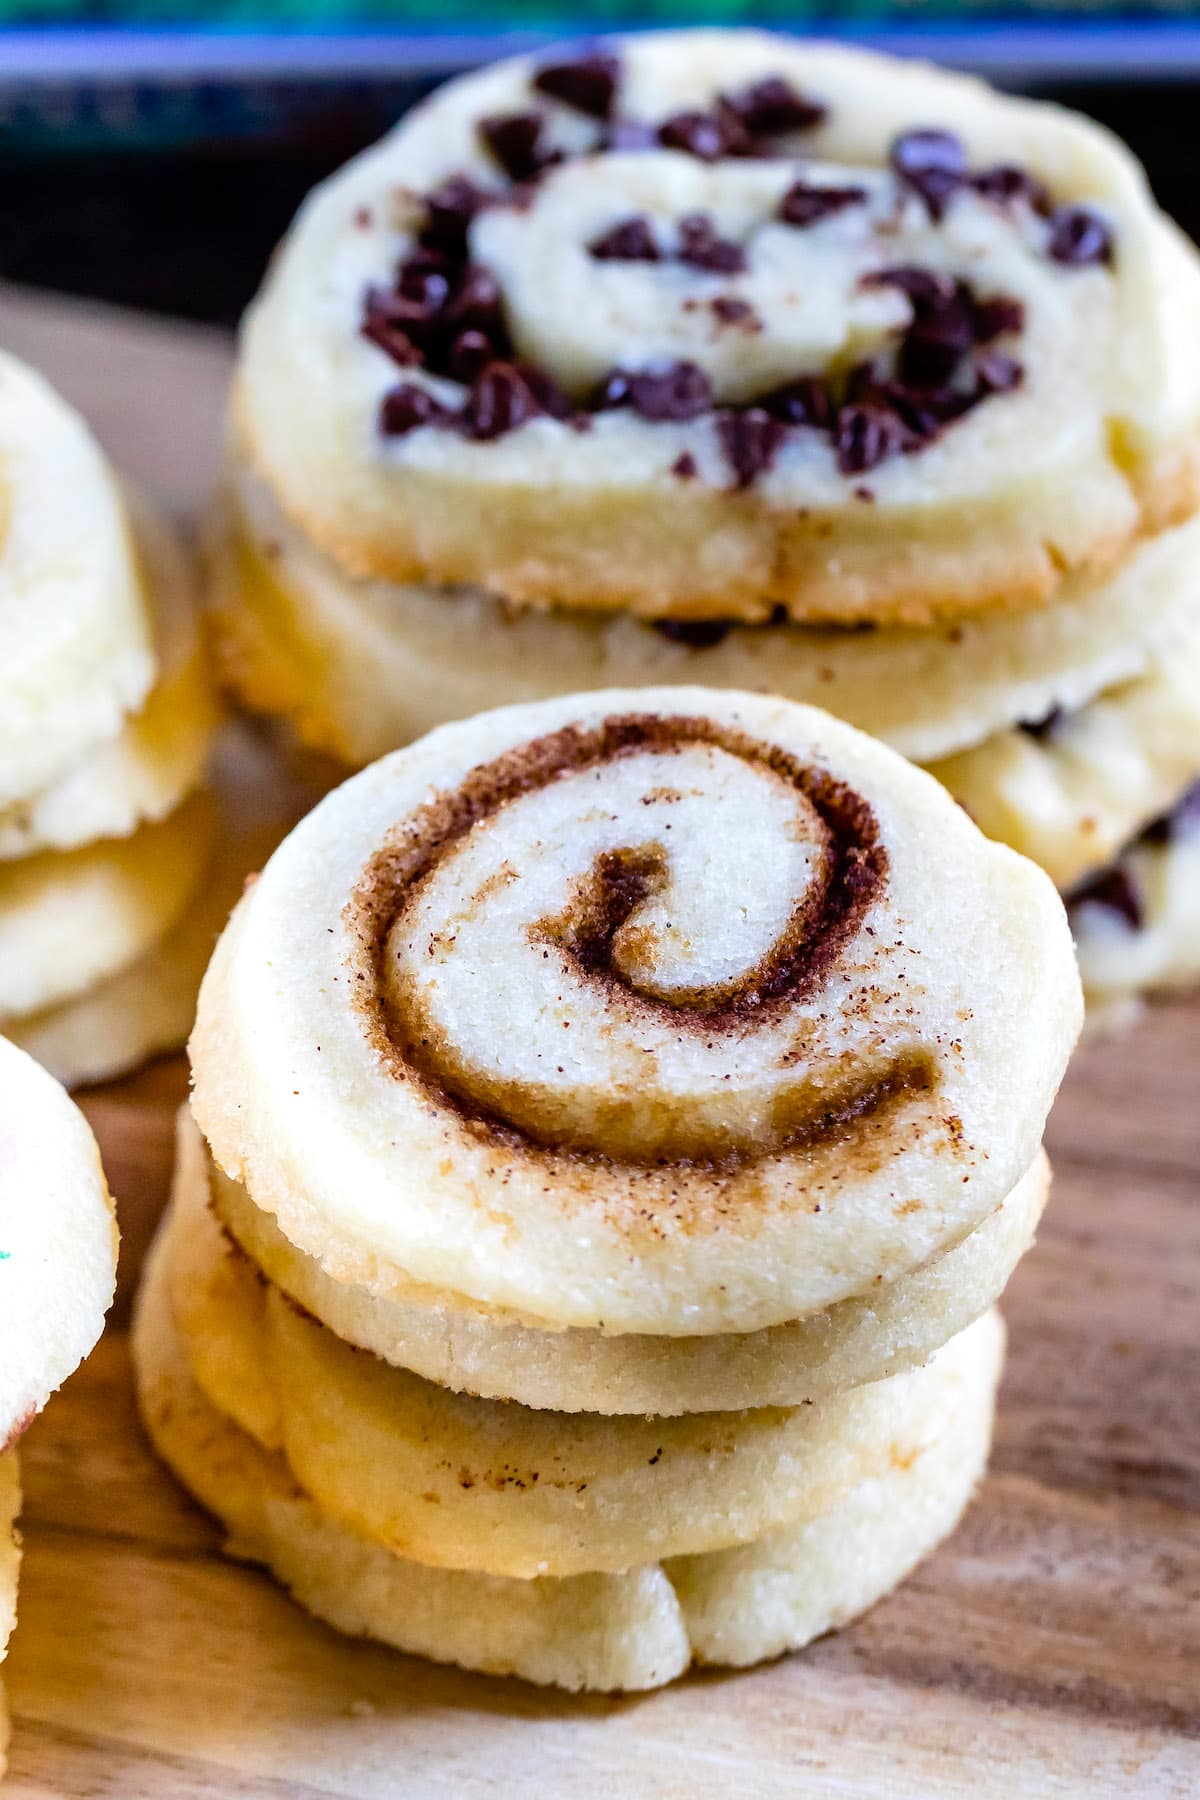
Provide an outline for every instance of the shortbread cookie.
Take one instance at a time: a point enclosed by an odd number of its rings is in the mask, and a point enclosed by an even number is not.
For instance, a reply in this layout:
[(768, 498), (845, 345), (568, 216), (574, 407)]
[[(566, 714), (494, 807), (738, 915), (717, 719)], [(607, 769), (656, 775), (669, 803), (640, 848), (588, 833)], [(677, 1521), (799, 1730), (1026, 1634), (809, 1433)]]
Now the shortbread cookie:
[(113, 738), (88, 750), (54, 785), (0, 810), (0, 860), (18, 859), (46, 849), (66, 850), (100, 839), (127, 836), (143, 822), (163, 819), (202, 781), (219, 716), (200, 633), (193, 570), (172, 527), (139, 499), (133, 507), (144, 593), (155, 628), (155, 683), (141, 710), (130, 715)]
[(1109, 576), (1072, 576), (1051, 606), (1012, 614), (992, 613), (949, 625), (857, 631), (776, 621), (758, 626), (718, 620), (656, 622), (596, 613), (519, 610), (480, 591), (357, 580), (308, 541), (245, 459), (235, 451), (209, 538), (208, 592), (223, 677), (245, 706), (285, 718), (304, 743), (357, 768), (437, 725), (494, 706), (605, 686), (691, 683), (765, 691), (825, 707), (920, 762), (962, 751), (1015, 724), (1077, 711), (1101, 692), (1145, 674), (1153, 659), (1200, 631), (1200, 518), (1141, 541)]
[(1200, 784), (1180, 801), (1174, 813), (1156, 824), (1113, 863), (1081, 888), (1070, 898), (1070, 914), (1089, 1007), (1089, 1023), (1118, 1024), (1128, 1017), (1140, 996), (1200, 982)]
[(1080, 1018), (1078, 983), (1063, 909), (1045, 875), (1004, 847), (988, 843), (935, 781), (839, 721), (780, 701), (699, 689), (615, 691), (500, 711), (441, 731), (365, 771), (326, 799), (278, 850), (228, 926), (204, 981), (192, 1045), (195, 1114), (220, 1164), (328, 1274), (386, 1296), (421, 1282), (540, 1323), (684, 1336), (750, 1331), (804, 1317), (893, 1281), (956, 1245), (994, 1210), (1030, 1167)]
[(985, 1464), (1003, 1337), (995, 1316), (972, 1330), (969, 1356), (940, 1366), (938, 1403), (919, 1421), (895, 1421), (895, 1453), (878, 1479), (864, 1483), (827, 1517), (769, 1535), (756, 1545), (613, 1574), (517, 1580), (420, 1565), (392, 1554), (324, 1515), (296, 1484), (282, 1457), (270, 1454), (211, 1405), (193, 1380), (170, 1313), (159, 1244), (140, 1298), (135, 1326), (135, 1362), (143, 1417), (157, 1449), (189, 1488), (227, 1526), (230, 1553), (267, 1564), (304, 1606), (339, 1629), (445, 1662), (567, 1688), (634, 1689), (658, 1686), (681, 1674), (691, 1661), (748, 1663), (798, 1647), (866, 1610), (953, 1528)]
[[(615, 1336), (587, 1330), (544, 1331), (503, 1314), (463, 1306), (455, 1295), (414, 1287), (409, 1297), (377, 1298), (368, 1289), (332, 1280), (314, 1259), (297, 1250), (240, 1185), (216, 1169), (186, 1106), (178, 1119), (173, 1267), (176, 1311), (200, 1358), (228, 1361), (224, 1325), (231, 1312), (228, 1290), (257, 1280), (246, 1257), (288, 1296), (345, 1341), (447, 1388), (560, 1412), (651, 1413), (663, 1416), (751, 1407), (795, 1405), (916, 1366), (993, 1304), (1031, 1242), (1049, 1191), (1049, 1168), (1043, 1154), (999, 1208), (956, 1248), (887, 1287), (800, 1321), (741, 1336), (684, 1337)], [(259, 1437), (270, 1438), (277, 1407), (268, 1392), (255, 1399)]]
[(477, 583), (524, 604), (620, 609), (645, 617), (764, 619), (778, 605), (797, 619), (912, 621), (1047, 600), (1073, 571), (1109, 567), (1135, 537), (1195, 511), (1200, 400), (1200, 277), (1194, 253), (1155, 208), (1141, 171), (1117, 141), (1083, 118), (917, 64), (747, 31), (639, 35), (580, 58), (555, 53), (503, 63), (450, 83), (308, 200), (246, 322), (234, 414), (253, 459), (304, 531), (349, 572), (400, 581)]
[(0, 1447), (13, 1443), (46, 1400), (89, 1351), (99, 1335), (114, 1288), (117, 1235), (113, 1211), (94, 1138), (84, 1118), (53, 1078), (16, 1047), (0, 1038), (0, 1334)]
[(154, 678), (153, 645), (132, 540), (118, 483), (83, 422), (36, 373), (0, 353), (0, 809), (38, 794), (60, 780), (88, 753), (118, 734), (123, 718), (143, 704)]
[(195, 897), (209, 861), (216, 834), (216, 810), (209, 796), (200, 792), (164, 821), (144, 826), (127, 838), (102, 841), (64, 852), (49, 851), (20, 861), (0, 864), (0, 1022), (23, 1018), (78, 997), (138, 961), (166, 936)]
[(1200, 767), (1200, 633), (1164, 652), (1145, 673), (1100, 696), (1074, 713), (1053, 713), (1028, 727), (998, 734), (981, 745), (930, 766), (988, 835), (999, 838), (1039, 863), (1063, 891), (1074, 887), (1085, 875), (1110, 861), (1146, 824), (1160, 816)]

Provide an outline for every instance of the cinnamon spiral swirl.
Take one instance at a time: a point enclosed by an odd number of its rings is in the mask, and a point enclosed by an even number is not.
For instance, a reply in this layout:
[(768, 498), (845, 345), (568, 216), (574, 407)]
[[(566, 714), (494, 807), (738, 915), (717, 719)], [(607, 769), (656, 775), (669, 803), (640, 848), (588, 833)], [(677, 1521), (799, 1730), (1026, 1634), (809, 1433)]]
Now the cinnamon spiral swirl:
[(810, 710), (747, 696), (686, 689), (606, 693), (484, 715), (386, 759), (330, 796), (277, 852), (227, 929), (205, 982), (192, 1046), (196, 1115), (218, 1162), (326, 1271), (383, 1293), (421, 1281), (543, 1324), (674, 1334), (757, 1330), (834, 1304), (948, 1250), (994, 1209), (1030, 1167), (1078, 1019), (1078, 987), (1062, 909), (1043, 875), (983, 838), (935, 784), (853, 730)]

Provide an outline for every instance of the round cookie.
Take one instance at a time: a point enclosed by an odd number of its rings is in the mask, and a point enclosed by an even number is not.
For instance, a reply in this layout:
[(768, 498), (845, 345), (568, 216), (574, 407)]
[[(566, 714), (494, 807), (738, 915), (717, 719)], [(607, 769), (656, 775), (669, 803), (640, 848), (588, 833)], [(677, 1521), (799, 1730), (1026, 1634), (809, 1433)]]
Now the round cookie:
[(194, 574), (176, 534), (163, 517), (138, 498), (132, 508), (147, 608), (155, 624), (155, 686), (139, 711), (126, 717), (116, 735), (89, 751), (48, 788), (0, 809), (0, 861), (26, 857), (43, 850), (66, 850), (101, 839), (128, 836), (143, 822), (165, 818), (202, 780), (218, 718), (197, 616)]
[(15, 1046), (0, 1038), (0, 1316), (4, 1337), (0, 1366), (0, 1446), (11, 1444), (96, 1342), (114, 1291), (117, 1236), (115, 1221), (94, 1138), (83, 1117), (53, 1078)]
[(159, 1240), (134, 1321), (135, 1364), (142, 1415), (158, 1451), (190, 1489), (228, 1528), (232, 1553), (266, 1563), (307, 1608), (345, 1632), (376, 1638), (403, 1650), (479, 1670), (577, 1689), (635, 1689), (662, 1685), (695, 1661), (746, 1663), (796, 1648), (866, 1610), (952, 1529), (985, 1465), (1003, 1334), (994, 1314), (972, 1330), (970, 1351), (953, 1370), (944, 1365), (940, 1391), (923, 1419), (897, 1423), (897, 1455), (878, 1479), (863, 1484), (826, 1517), (766, 1536), (758, 1544), (614, 1574), (520, 1580), (424, 1566), (392, 1554), (324, 1515), (295, 1483), (285, 1463), (224, 1417), (197, 1388), (172, 1317), (161, 1262), (166, 1246)]
[(1161, 653), (1144, 673), (1100, 695), (1074, 713), (1053, 714), (1034, 727), (1003, 732), (972, 749), (930, 765), (931, 772), (949, 789), (986, 833), (1009, 844), (1044, 867), (1061, 891), (1073, 888), (1089, 872), (1105, 864), (1148, 823), (1159, 816), (1200, 767), (1200, 633)]
[(1142, 995), (1190, 985), (1200, 979), (1200, 792), (1193, 787), (1172, 816), (1161, 821), (1069, 899), (1070, 916), (1088, 1004), (1089, 1026), (1110, 1027), (1126, 1023)]
[[(173, 1287), (176, 1312), (200, 1358), (219, 1367), (229, 1359), (223, 1326), (230, 1316), (231, 1296), (257, 1281), (257, 1270), (344, 1341), (453, 1390), (560, 1412), (673, 1415), (802, 1403), (919, 1365), (995, 1302), (1031, 1241), (1049, 1192), (1049, 1167), (1043, 1154), (1000, 1207), (957, 1247), (886, 1288), (799, 1321), (743, 1336), (653, 1337), (573, 1329), (550, 1332), (500, 1314), (464, 1307), (455, 1295), (414, 1288), (408, 1297), (377, 1298), (369, 1289), (332, 1280), (315, 1260), (296, 1249), (242, 1187), (217, 1171), (186, 1106), (179, 1112), (174, 1186)], [(254, 1400), (257, 1436), (277, 1445), (277, 1407), (268, 1391)]]
[(540, 1323), (683, 1336), (752, 1331), (804, 1317), (897, 1278), (955, 1245), (992, 1212), (1029, 1168), (1079, 1020), (1079, 988), (1062, 906), (1042, 872), (983, 837), (934, 780), (840, 722), (784, 702), (698, 689), (608, 692), (497, 712), (438, 732), (362, 773), (326, 799), (280, 847), (228, 926), (204, 981), (192, 1043), (195, 1113), (218, 1162), (329, 1275), (387, 1294), (417, 1281)]
[(251, 458), (303, 530), (350, 573), (403, 581), (478, 583), (520, 603), (629, 611), (643, 617), (764, 619), (779, 605), (796, 619), (913, 621), (1048, 600), (1074, 571), (1110, 567), (1135, 538), (1195, 511), (1200, 384), (1200, 286), (1195, 255), (1154, 206), (1142, 173), (1119, 143), (1083, 118), (915, 63), (752, 32), (693, 31), (615, 39), (599, 56), (518, 58), (451, 82), (308, 199), (245, 323), (234, 416)]
[(143, 704), (154, 678), (153, 646), (132, 541), (118, 484), (83, 422), (36, 373), (0, 353), (0, 808), (35, 796), (62, 778), (79, 760), (118, 733), (125, 715)]
[(728, 621), (651, 621), (579, 611), (517, 609), (481, 591), (355, 579), (314, 546), (286, 515), (265, 482), (235, 448), (209, 538), (207, 586), (222, 676), (245, 706), (286, 719), (304, 743), (357, 768), (438, 725), (502, 703), (531, 701), (590, 688), (688, 683), (766, 691), (824, 707), (919, 762), (965, 750), (1016, 723), (1078, 710), (1102, 691), (1145, 674), (1152, 661), (1200, 629), (1200, 518), (1143, 540), (1103, 579), (1089, 573), (1069, 579), (1051, 606), (1015, 613), (989, 613), (950, 625), (858, 631), (776, 622), (755, 626)]
[(0, 1022), (24, 1018), (78, 997), (138, 961), (168, 934), (197, 892), (216, 838), (216, 810), (209, 795), (199, 792), (163, 821), (144, 825), (129, 837), (90, 843), (69, 851), (49, 851), (16, 862), (0, 863)]

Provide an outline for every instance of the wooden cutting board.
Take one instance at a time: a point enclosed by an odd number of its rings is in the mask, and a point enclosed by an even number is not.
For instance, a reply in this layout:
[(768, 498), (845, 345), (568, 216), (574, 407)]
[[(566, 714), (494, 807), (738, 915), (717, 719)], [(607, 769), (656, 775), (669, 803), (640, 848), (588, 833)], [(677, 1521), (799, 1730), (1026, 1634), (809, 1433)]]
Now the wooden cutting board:
[[(15, 1723), (9, 1795), (170, 1800), (425, 1796), (838, 1796), (925, 1797), (1192, 1796), (1200, 1786), (1200, 1001), (1159, 1007), (1128, 1037), (1087, 1047), (1076, 1060), (1051, 1126), (1057, 1189), (1039, 1242), (1009, 1289), (1010, 1354), (991, 1473), (960, 1531), (909, 1583), (848, 1632), (749, 1675), (696, 1677), (647, 1698), (571, 1698), (435, 1667), (341, 1638), (302, 1615), (268, 1579), (223, 1560), (214, 1526), (183, 1497), (149, 1454), (132, 1410), (125, 1333), (130, 1287), (167, 1186), (172, 1112), (186, 1085), (179, 1059), (84, 1097), (119, 1201), (124, 1237), (121, 1296), (107, 1338), (25, 1439), (26, 1545), (18, 1628), (6, 1670)], [(87, 411), (123, 466), (182, 511), (196, 506), (214, 466), (229, 347), (220, 336), (0, 291), (0, 342), (39, 363)]]

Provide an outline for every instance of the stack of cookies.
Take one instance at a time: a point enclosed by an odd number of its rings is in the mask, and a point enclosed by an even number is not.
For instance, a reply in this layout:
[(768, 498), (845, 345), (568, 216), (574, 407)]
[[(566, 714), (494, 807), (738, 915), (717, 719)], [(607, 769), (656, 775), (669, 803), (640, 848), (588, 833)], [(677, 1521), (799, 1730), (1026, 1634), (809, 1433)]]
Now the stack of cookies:
[(187, 1038), (198, 981), (220, 921), (202, 901), (217, 842), (216, 807), (202, 785), (218, 715), (199, 635), (191, 570), (171, 529), (139, 500), (128, 507), (113, 473), (80, 418), (31, 370), (0, 357), (0, 1028), (70, 1084), (113, 1075)]
[(933, 768), (989, 832), (1038, 859), (1072, 900), (1088, 985), (1100, 993), (1168, 984), (1200, 970), (1200, 889), (1181, 799), (1200, 769), (1200, 266), (1121, 145), (1084, 119), (915, 64), (750, 32), (642, 35), (589, 54), (513, 60), (448, 85), (310, 198), (244, 329), (212, 585), (226, 679), (248, 706), (285, 717), (301, 739), (356, 767), (442, 721), (500, 703), (601, 686), (690, 682), (772, 692), (829, 708)]
[(607, 692), (506, 709), (440, 729), (333, 791), (278, 849), (236, 910), (205, 977), (192, 1045), (194, 1100), (181, 1120), (176, 1188), (139, 1300), (134, 1349), (144, 1419), (164, 1458), (228, 1528), (233, 1552), (269, 1565), (308, 1608), (342, 1628), (444, 1661), (573, 1688), (651, 1688), (696, 1662), (743, 1665), (800, 1646), (872, 1605), (954, 1526), (985, 1464), (1003, 1341), (994, 1303), (1031, 1239), (1048, 1192), (1042, 1127), (1079, 1025), (1080, 992), (1063, 908), (1043, 872), (982, 835), (935, 781), (844, 723), (790, 702), (687, 687)]
[[(90, 1350), (99, 1335), (114, 1291), (117, 1241), (115, 1220), (96, 1145), (85, 1120), (55, 1081), (20, 1050), (0, 1038), (0, 1440), (0, 1662), (15, 1620), (20, 1547), (15, 1525), (20, 1499), (16, 1443), (48, 1398)], [(0, 1770), (2, 1774), (8, 1735), (6, 1708), (0, 1690)]]

